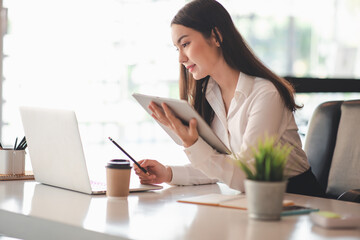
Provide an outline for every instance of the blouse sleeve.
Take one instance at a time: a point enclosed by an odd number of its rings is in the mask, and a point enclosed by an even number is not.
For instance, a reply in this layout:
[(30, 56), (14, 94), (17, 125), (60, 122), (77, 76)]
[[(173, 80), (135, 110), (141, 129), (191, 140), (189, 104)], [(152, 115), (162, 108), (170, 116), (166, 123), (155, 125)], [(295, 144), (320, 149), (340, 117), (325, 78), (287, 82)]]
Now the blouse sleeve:
[(172, 171), (173, 175), (172, 182), (171, 180), (170, 184), (179, 185), (190, 185), (207, 184), (214, 183), (218, 182), (218, 180), (209, 178), (207, 175), (200, 170), (196, 168), (194, 168), (192, 164), (186, 164), (188, 165), (180, 166), (171, 166)]
[[(219, 153), (215, 150), (200, 137), (197, 142), (184, 150), (192, 165), (186, 167), (181, 174), (185, 178), (179, 177), (177, 170), (173, 171), (174, 183), (178, 181), (184, 184), (192, 184), (197, 179), (197, 175), (191, 173), (196, 173), (194, 169), (199, 170), (199, 176), (203, 177), (205, 173), (208, 179), (217, 179), (223, 182), (232, 188), (244, 192), (244, 183), (245, 175), (235, 162), (235, 160), (228, 155)], [(231, 149), (238, 154), (246, 155), (251, 152), (251, 146), (257, 143), (258, 139), (266, 133), (270, 135), (278, 134), (280, 129), (285, 107), (277, 91), (272, 91), (259, 95), (249, 106), (247, 110), (247, 120), (246, 127), (242, 139), (242, 145), (235, 149)], [(231, 133), (234, 134), (242, 134), (240, 133)], [(237, 123), (241, 124), (245, 123)]]

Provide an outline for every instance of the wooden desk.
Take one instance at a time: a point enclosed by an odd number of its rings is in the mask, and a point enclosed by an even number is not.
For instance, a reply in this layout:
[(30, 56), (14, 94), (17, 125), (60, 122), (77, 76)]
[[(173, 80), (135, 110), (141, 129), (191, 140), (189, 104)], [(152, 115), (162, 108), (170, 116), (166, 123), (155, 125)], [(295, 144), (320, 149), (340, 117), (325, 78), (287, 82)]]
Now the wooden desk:
[[(224, 184), (217, 184), (197, 186), (175, 187), (164, 185), (164, 189), (152, 192), (132, 193), (127, 199), (119, 200), (108, 199), (104, 196), (93, 196), (39, 184), (33, 181), (9, 181), (0, 183), (0, 233), (12, 237), (31, 239), (161, 239), (204, 239), (208, 240), (237, 239), (330, 239), (360, 239), (360, 229), (344, 230), (328, 230), (312, 225), (308, 215), (288, 216), (277, 222), (268, 222), (256, 221), (248, 219), (246, 211), (224, 208), (182, 203), (175, 202), (181, 198), (213, 193), (232, 194), (238, 194), (238, 192), (230, 189)], [(308, 197), (299, 195), (287, 194), (287, 198), (294, 200), (297, 204), (314, 207), (343, 214), (350, 213), (360, 215), (360, 204), (326, 199)]]

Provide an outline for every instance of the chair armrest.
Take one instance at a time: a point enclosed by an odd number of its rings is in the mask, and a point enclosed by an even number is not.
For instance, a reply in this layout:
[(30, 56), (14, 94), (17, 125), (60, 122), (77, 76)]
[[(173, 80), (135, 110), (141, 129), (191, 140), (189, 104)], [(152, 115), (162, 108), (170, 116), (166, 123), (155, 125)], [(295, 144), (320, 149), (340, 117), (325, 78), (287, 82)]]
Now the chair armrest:
[(360, 203), (360, 189), (353, 189), (348, 191), (347, 191), (343, 193), (337, 198), (338, 200), (347, 201), (353, 202)]

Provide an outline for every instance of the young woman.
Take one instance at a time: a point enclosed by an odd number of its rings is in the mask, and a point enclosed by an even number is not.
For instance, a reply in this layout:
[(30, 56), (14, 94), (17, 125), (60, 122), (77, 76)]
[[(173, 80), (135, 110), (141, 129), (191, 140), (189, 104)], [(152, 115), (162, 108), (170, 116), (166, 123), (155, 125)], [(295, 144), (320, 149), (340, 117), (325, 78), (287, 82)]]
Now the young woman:
[[(320, 188), (312, 172), (302, 147), (293, 113), (299, 107), (294, 101), (294, 90), (288, 82), (271, 71), (254, 55), (234, 25), (229, 14), (221, 4), (213, 0), (195, 0), (184, 6), (176, 15), (171, 22), (172, 40), (179, 53), (180, 71), (180, 97), (190, 102), (232, 152), (246, 156), (250, 156), (252, 146), (256, 145), (258, 140), (267, 134), (276, 136), (281, 144), (287, 143), (294, 146), (285, 169), (285, 174), (289, 179), (287, 192), (318, 196), (322, 196), (323, 192)], [(148, 159), (140, 161), (141, 166), (147, 169), (150, 174), (145, 174), (137, 168), (134, 168), (142, 183), (146, 184), (167, 182), (172, 184), (183, 185), (212, 183), (220, 181), (237, 190), (244, 191), (244, 174), (229, 155), (218, 153), (198, 135), (195, 119), (191, 120), (188, 126), (183, 125), (181, 121), (174, 116), (169, 108), (163, 103), (160, 107), (152, 102), (149, 107), (153, 113), (153, 117), (174, 131), (181, 139), (190, 164), (183, 166), (165, 166), (155, 160)]]

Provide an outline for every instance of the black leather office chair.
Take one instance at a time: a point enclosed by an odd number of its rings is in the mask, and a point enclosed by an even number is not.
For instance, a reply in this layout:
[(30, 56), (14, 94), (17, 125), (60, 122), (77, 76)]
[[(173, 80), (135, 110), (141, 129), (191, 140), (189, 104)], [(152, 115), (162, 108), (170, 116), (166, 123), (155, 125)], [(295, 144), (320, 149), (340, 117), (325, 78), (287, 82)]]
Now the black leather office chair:
[(304, 148), (313, 172), (326, 193), (327, 197), (342, 200), (356, 202), (360, 202), (360, 123), (360, 100), (353, 100), (351, 101), (332, 101), (323, 103), (317, 107), (311, 119), (306, 137)]

